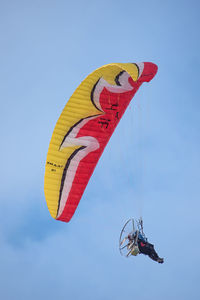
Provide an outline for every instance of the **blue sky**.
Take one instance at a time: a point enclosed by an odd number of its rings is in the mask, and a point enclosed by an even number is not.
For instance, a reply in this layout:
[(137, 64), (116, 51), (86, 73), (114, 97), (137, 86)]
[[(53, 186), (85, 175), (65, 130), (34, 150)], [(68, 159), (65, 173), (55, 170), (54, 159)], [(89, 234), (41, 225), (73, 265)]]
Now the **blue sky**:
[[(0, 81), (1, 109), (0, 113), (1, 127), (1, 171), (0, 266), (0, 295), (3, 300), (46, 299), (131, 299), (135, 296), (138, 300), (161, 299), (198, 299), (200, 291), (198, 282), (200, 274), (199, 241), (200, 220), (199, 187), (200, 178), (199, 137), (200, 123), (199, 82), (200, 59), (199, 34), (199, 1), (104, 1), (20, 1), (0, 1)], [(152, 61), (158, 65), (158, 73), (154, 79), (140, 88), (110, 141), (90, 181), (74, 217), (68, 224), (56, 221), (51, 218), (46, 205), (43, 189), (45, 161), (49, 143), (55, 124), (68, 99), (79, 84), (94, 69), (111, 62), (135, 62)], [(120, 256), (118, 249), (119, 234), (124, 222), (130, 217), (138, 217), (142, 214), (144, 221), (144, 227), (146, 234), (160, 255), (165, 258), (165, 263), (160, 265), (143, 256), (127, 259)]]

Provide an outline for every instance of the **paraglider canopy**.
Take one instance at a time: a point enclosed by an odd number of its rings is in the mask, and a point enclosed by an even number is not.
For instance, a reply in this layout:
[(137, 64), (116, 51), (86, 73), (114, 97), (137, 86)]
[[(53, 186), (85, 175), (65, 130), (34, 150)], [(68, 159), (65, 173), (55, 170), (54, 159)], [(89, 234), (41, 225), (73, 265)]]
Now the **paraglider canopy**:
[(127, 63), (123, 64), (119, 63), (105, 65), (91, 73), (79, 86), (69, 100), (57, 122), (51, 139), (47, 156), (45, 171), (44, 187), (46, 200), (51, 216), (56, 219), (67, 222), (72, 218), (95, 167), (105, 147), (131, 100), (143, 82), (149, 82), (155, 75), (157, 71), (157, 67), (154, 63), (145, 62), (143, 63)]

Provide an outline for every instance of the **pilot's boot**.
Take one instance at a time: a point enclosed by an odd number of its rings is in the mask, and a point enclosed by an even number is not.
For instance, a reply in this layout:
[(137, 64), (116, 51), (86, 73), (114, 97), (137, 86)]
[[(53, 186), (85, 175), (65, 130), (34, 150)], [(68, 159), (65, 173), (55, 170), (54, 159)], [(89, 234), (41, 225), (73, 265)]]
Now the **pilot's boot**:
[(159, 263), (163, 263), (164, 261), (164, 259), (162, 258), (158, 258), (157, 261)]

